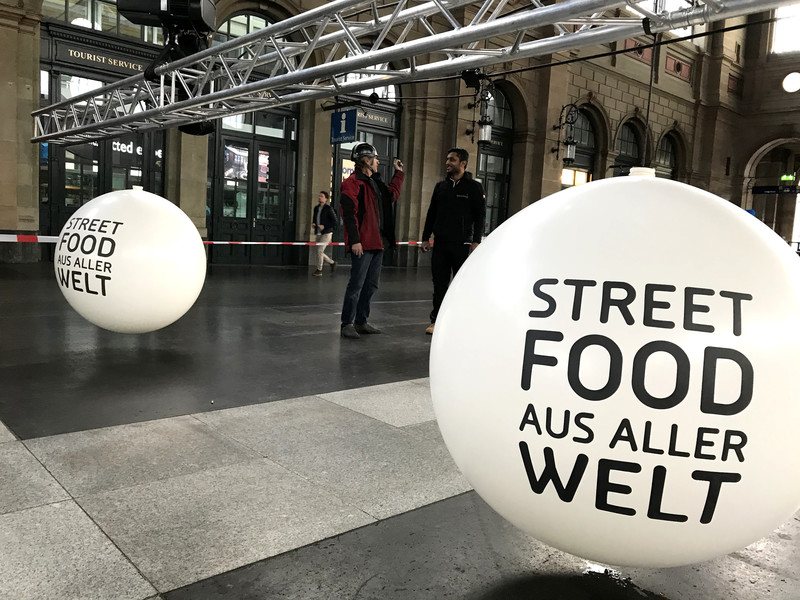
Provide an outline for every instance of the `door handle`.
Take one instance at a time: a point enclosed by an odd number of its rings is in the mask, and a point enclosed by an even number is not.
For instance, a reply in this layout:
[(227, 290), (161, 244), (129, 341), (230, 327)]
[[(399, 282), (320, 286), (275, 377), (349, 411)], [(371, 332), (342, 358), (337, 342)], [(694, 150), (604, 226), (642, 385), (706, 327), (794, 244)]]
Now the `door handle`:
[(252, 223), (252, 227), (255, 228), (256, 226), (256, 218), (253, 218)]

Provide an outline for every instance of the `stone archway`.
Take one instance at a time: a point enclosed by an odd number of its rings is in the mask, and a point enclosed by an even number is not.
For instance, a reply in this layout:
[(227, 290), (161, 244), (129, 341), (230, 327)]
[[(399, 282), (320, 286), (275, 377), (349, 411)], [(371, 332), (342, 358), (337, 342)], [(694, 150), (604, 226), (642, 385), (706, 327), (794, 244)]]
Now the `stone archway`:
[(777, 138), (769, 142), (765, 143), (754, 152), (749, 159), (743, 171), (742, 194), (742, 208), (749, 209), (753, 209), (753, 195), (752, 190), (756, 176), (756, 170), (760, 162), (766, 157), (768, 153), (775, 149), (785, 145), (795, 145), (800, 146), (800, 138), (796, 137), (791, 137), (787, 138)]

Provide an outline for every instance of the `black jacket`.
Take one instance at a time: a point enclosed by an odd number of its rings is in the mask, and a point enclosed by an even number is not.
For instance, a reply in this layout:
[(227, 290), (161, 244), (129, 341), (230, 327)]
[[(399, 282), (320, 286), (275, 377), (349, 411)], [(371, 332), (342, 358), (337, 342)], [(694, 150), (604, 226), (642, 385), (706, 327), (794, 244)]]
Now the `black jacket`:
[(314, 208), (312, 219), (312, 224), (314, 227), (315, 233), (320, 234), (326, 234), (334, 232), (337, 225), (337, 218), (335, 212), (328, 202), (322, 208), (323, 211), (319, 222), (325, 227), (321, 232), (316, 230), (317, 217), (320, 207), (318, 203)]
[(469, 172), (465, 172), (459, 180), (448, 178), (438, 183), (433, 192), (422, 235), (422, 241), (428, 241), (432, 232), (434, 236), (434, 242), (479, 243), (483, 234), (485, 215), (485, 195), (482, 185), (472, 177)]

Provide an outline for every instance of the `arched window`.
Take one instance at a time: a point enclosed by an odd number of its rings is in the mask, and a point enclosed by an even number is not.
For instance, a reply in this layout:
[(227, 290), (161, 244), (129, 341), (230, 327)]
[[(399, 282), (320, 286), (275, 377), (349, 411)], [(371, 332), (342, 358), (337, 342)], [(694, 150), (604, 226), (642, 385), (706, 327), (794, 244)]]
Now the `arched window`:
[(575, 161), (567, 168), (562, 169), (561, 183), (563, 188), (583, 184), (593, 180), (596, 157), (596, 139), (595, 130), (587, 111), (579, 110), (575, 123), (570, 126), (572, 137), (576, 142)]
[(495, 88), (490, 91), (487, 113), (492, 119), (492, 130), (490, 142), (478, 144), (477, 168), (474, 177), (484, 185), (486, 200), (486, 218), (483, 232), (487, 235), (506, 219), (508, 212), (508, 197), (510, 186), (513, 139), (513, 113), (507, 96), (501, 89)]
[[(370, 88), (362, 90), (356, 93), (369, 96), (376, 94), (378, 99), (383, 101), (396, 102), (399, 100), (396, 86), (392, 85)], [(373, 65), (364, 69), (360, 72), (356, 73), (347, 73), (344, 78), (344, 82), (350, 83), (374, 76), (370, 71), (375, 71), (376, 73), (387, 70), (389, 66), (388, 62), (377, 65)]]
[(506, 95), (499, 90), (495, 90), (489, 95), (488, 113), (493, 122), (493, 127), (503, 128), (513, 130), (513, 114)]
[(220, 25), (213, 37), (214, 42), (221, 43), (243, 36), (266, 27), (269, 22), (264, 16), (256, 14), (240, 14), (232, 17)]
[(641, 156), (641, 146), (639, 133), (633, 124), (629, 123), (624, 123), (620, 129), (616, 147), (618, 154), (615, 166), (620, 167), (616, 174), (627, 174), (630, 167), (639, 165)]
[(676, 142), (672, 134), (667, 134), (662, 137), (657, 150), (655, 168), (657, 177), (677, 179), (677, 159), (678, 151)]

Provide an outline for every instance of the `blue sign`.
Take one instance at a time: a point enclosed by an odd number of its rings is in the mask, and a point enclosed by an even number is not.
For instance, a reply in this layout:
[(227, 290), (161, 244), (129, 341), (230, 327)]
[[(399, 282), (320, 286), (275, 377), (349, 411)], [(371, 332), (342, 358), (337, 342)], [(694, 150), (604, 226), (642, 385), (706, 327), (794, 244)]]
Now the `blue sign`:
[(337, 144), (356, 141), (357, 109), (351, 109), (346, 111), (331, 113), (331, 129), (330, 144)]

